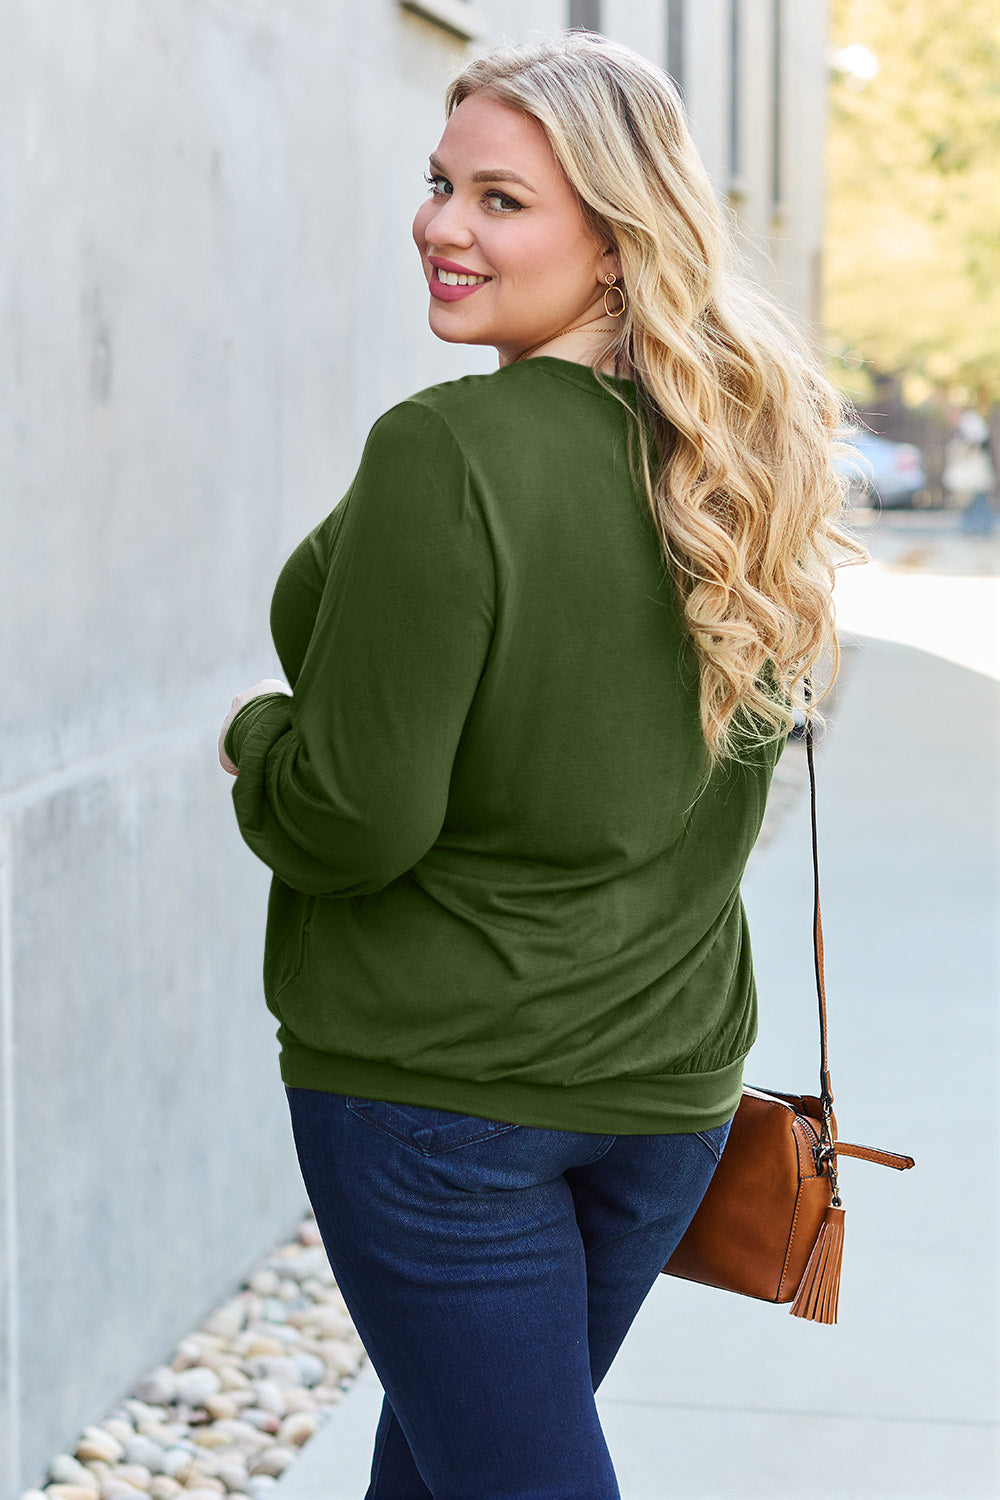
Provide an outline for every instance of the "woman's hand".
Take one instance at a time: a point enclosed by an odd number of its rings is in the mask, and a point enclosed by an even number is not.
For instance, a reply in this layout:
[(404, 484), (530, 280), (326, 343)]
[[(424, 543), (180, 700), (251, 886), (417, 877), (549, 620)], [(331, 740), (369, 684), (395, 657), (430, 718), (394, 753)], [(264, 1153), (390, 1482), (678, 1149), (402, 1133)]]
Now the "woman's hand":
[(285, 682), (275, 679), (266, 679), (233, 698), (230, 710), (223, 723), (218, 742), (219, 761), (225, 771), (235, 776), (239, 769), (225, 752), (224, 743), (229, 726), (241, 708), (254, 698), (265, 694), (278, 692), (291, 695), (292, 690)]

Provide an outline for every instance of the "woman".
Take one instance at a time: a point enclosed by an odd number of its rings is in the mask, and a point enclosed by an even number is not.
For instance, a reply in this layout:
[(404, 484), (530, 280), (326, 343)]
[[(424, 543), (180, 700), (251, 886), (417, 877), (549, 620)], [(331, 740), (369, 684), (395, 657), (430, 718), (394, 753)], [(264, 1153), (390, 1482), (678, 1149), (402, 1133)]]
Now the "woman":
[(831, 462), (839, 403), (779, 315), (725, 269), (721, 220), (672, 83), (648, 61), (595, 35), (576, 34), (472, 61), (450, 87), (446, 130), (429, 161), (429, 196), (413, 222), (438, 338), (497, 348), (500, 368), (421, 391), (375, 423), (349, 494), (291, 556), (275, 587), (271, 628), (291, 689), (268, 680), (235, 698), (220, 749), (246, 842), (274, 870), (264, 968), (300, 1164), (336, 1278), (385, 1390), (367, 1500), (611, 1497), (619, 1493), (592, 1395), (707, 1188), (740, 1096), (743, 1060), (756, 1034), (756, 996), (739, 884), (804, 676), (832, 636), (832, 565), (837, 548), (858, 551), (835, 527), (843, 496)]

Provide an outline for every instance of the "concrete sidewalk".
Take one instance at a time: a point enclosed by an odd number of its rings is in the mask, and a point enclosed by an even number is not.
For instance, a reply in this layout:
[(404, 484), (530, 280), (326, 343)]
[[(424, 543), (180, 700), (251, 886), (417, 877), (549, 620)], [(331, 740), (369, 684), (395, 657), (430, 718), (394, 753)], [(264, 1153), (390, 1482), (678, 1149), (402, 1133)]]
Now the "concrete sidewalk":
[[(597, 1396), (624, 1500), (976, 1500), (997, 1495), (995, 1238), (997, 1005), (996, 928), (997, 682), (987, 675), (906, 645), (865, 638), (856, 642), (832, 727), (818, 755), (822, 883), (828, 958), (831, 1064), (842, 1137), (911, 1153), (918, 1167), (906, 1175), (848, 1160), (841, 1171), (848, 1232), (838, 1328), (806, 1324), (778, 1308), (659, 1277)], [(808, 1091), (815, 1087), (818, 1045), (811, 972), (808, 808), (803, 795), (750, 866), (745, 884), (761, 999), (761, 1032), (747, 1071), (748, 1083)], [(382, 1391), (369, 1364), (278, 1486), (276, 1500), (362, 1500)]]

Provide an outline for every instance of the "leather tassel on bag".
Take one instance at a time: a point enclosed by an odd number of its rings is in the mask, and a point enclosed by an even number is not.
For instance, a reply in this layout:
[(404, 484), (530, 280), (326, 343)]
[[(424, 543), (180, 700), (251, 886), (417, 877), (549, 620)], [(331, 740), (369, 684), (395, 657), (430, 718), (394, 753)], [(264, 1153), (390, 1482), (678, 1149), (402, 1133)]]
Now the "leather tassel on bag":
[(826, 1210), (821, 1228), (790, 1310), (793, 1316), (820, 1323), (836, 1324), (843, 1253), (845, 1212), (843, 1208), (831, 1206)]

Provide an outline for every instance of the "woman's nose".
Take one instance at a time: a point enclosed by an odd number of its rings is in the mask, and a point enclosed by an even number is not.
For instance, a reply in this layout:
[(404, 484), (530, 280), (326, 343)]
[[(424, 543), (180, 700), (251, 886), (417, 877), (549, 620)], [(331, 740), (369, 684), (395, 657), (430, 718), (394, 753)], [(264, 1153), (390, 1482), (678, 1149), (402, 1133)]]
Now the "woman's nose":
[(473, 235), (465, 212), (453, 196), (449, 196), (433, 213), (425, 228), (425, 238), (428, 246), (432, 251), (439, 248), (458, 247), (468, 248), (473, 242)]

